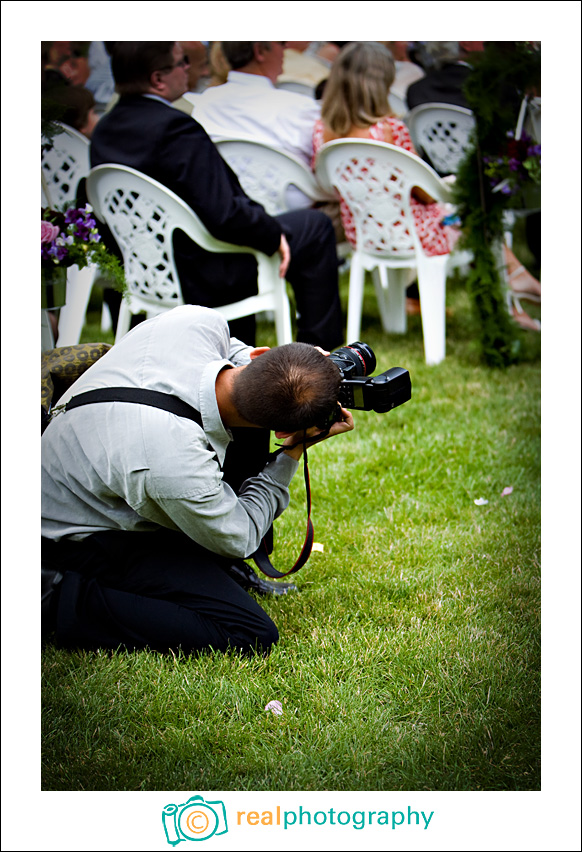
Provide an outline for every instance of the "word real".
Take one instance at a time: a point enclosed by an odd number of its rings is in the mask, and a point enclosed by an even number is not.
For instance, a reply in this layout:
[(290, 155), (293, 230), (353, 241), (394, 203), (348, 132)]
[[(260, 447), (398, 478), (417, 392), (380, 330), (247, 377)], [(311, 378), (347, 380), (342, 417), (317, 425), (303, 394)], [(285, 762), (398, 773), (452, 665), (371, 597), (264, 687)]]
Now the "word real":
[(332, 808), (327, 811), (318, 811), (314, 813), (300, 806), (299, 811), (282, 811), (278, 805), (275, 811), (264, 811), (260, 813), (256, 811), (237, 811), (237, 825), (262, 826), (283, 825), (285, 830), (294, 826), (313, 825), (350, 825), (355, 829), (362, 829), (367, 825), (384, 825), (395, 829), (405, 824), (420, 826), (427, 830), (435, 811), (431, 811), (427, 818), (424, 811), (415, 811), (408, 807), (408, 813), (401, 811), (356, 811), (351, 813), (347, 811), (341, 811), (337, 812)]

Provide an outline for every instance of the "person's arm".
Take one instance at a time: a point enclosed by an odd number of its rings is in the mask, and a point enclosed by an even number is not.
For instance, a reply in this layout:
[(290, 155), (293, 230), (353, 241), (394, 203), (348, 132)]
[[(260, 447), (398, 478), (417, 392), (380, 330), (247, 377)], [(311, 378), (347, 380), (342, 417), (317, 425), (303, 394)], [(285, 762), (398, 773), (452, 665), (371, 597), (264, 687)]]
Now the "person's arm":
[(277, 220), (267, 214), (263, 207), (245, 194), (235, 174), (222, 157), (202, 127), (194, 119), (174, 110), (174, 114), (160, 144), (159, 162), (166, 164), (160, 180), (182, 198), (199, 216), (212, 235), (219, 239), (238, 245), (245, 245), (271, 255), (280, 249), (282, 230)]
[(235, 366), (241, 366), (249, 364), (251, 360), (250, 353), (253, 351), (254, 347), (249, 346), (238, 339), (231, 336), (229, 347), (228, 360)]
[(148, 480), (148, 500), (135, 509), (144, 518), (170, 528), (175, 527), (211, 551), (230, 558), (245, 558), (256, 550), (273, 522), (289, 505), (289, 485), (298, 467), (297, 461), (283, 452), (267, 464), (260, 474), (245, 481), (239, 495), (223, 482), (221, 470), (212, 451), (199, 444), (188, 447), (180, 466), (182, 472), (178, 478), (168, 476), (166, 466), (161, 464), (151, 471)]
[[(296, 441), (302, 441), (303, 433), (287, 436), (283, 444), (288, 447), (269, 461), (258, 475), (246, 479), (238, 496), (222, 479), (222, 474), (216, 456), (206, 444), (206, 437), (202, 434), (185, 444), (178, 436), (174, 443), (184, 446), (178, 473), (172, 453), (167, 457), (161, 453), (159, 443), (149, 455), (152, 464), (147, 481), (147, 500), (135, 508), (139, 515), (163, 526), (176, 527), (197, 542), (213, 552), (232, 558), (245, 558), (256, 550), (273, 522), (289, 505), (289, 485), (298, 467), (298, 462), (303, 452), (303, 446), (291, 447)], [(327, 438), (352, 430), (354, 426), (352, 415), (347, 409), (341, 409), (345, 420), (333, 425)], [(321, 430), (315, 428), (309, 430), (308, 448), (321, 440), (317, 437)], [(173, 425), (177, 429), (184, 429), (183, 425)]]
[(213, 236), (230, 243), (248, 246), (271, 256), (279, 249), (282, 229), (278, 221), (267, 214), (263, 207), (250, 199), (244, 192), (235, 174), (225, 162), (202, 126), (191, 117), (167, 104), (140, 96), (127, 96), (121, 98), (112, 111), (101, 119), (94, 132), (90, 150), (91, 166), (118, 162), (142, 172), (161, 183), (180, 197), (193, 209)]

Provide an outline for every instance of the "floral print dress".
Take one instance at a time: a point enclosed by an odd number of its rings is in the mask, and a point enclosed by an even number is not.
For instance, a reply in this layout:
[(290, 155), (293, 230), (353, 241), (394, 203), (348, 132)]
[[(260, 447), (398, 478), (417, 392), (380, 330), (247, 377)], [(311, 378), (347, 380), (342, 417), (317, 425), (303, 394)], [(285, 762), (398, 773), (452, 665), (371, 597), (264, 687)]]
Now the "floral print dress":
[[(427, 257), (450, 253), (460, 233), (449, 226), (442, 225), (442, 220), (448, 211), (439, 203), (424, 204), (412, 197), (411, 207), (419, 240)], [(389, 117), (381, 120), (369, 128), (369, 138), (378, 141), (385, 141), (385, 130), (388, 125), (392, 133), (392, 144), (403, 148), (411, 153), (416, 154), (408, 129), (403, 121), (395, 117)], [(356, 247), (356, 233), (350, 210), (342, 200), (340, 204), (341, 217), (346, 237), (352, 246)], [(314, 146), (314, 164), (318, 152), (324, 143), (324, 129), (322, 120), (318, 120), (315, 125), (313, 138)]]

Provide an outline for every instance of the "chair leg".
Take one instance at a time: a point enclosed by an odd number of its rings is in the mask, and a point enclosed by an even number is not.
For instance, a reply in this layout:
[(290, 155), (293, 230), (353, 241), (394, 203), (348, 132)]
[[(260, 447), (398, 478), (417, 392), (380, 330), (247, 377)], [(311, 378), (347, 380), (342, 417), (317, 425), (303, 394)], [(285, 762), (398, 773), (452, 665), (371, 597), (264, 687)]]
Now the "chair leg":
[(290, 307), (286, 281), (279, 278), (279, 267), (277, 259), (259, 255), (258, 260), (258, 275), (259, 293), (272, 291), (273, 308), (267, 312), (275, 315), (274, 316), (277, 345), (281, 346), (293, 342)]
[(425, 361), (427, 365), (434, 365), (439, 363), (445, 358), (445, 314), (446, 292), (446, 274), (448, 255), (444, 255), (429, 258), (423, 257), (418, 261), (418, 281), (425, 354)]
[(111, 313), (110, 309), (107, 303), (103, 301), (101, 317), (101, 332), (106, 333), (112, 330), (113, 324)]
[(356, 252), (353, 253), (350, 270), (347, 324), (347, 343), (359, 341), (361, 329), (361, 323), (365, 272), (361, 260)]
[(116, 343), (129, 331), (132, 315), (126, 299), (124, 297), (121, 302), (115, 340)]
[(77, 345), (79, 342), (97, 269), (93, 264), (81, 269), (74, 265), (68, 269), (67, 278), (67, 297), (65, 306), (61, 310), (59, 318), (58, 337), (58, 346), (65, 346)]
[(286, 291), (286, 284), (283, 280), (281, 283), (282, 287), (280, 294), (276, 298), (277, 303), (275, 307), (274, 314), (277, 343), (280, 346), (293, 342), (291, 319), (289, 302)]
[(506, 210), (503, 215), (504, 241), (508, 248), (511, 249), (513, 242), (513, 232), (515, 227), (516, 217), (514, 211), (510, 210)]
[(54, 348), (55, 344), (49, 315), (47, 310), (41, 309), (41, 351), (47, 351)]
[(406, 333), (407, 329), (406, 296), (406, 289), (408, 285), (410, 276), (408, 267), (404, 268), (388, 269), (388, 288), (385, 294), (385, 317), (383, 317), (383, 325), (386, 332), (401, 334)]

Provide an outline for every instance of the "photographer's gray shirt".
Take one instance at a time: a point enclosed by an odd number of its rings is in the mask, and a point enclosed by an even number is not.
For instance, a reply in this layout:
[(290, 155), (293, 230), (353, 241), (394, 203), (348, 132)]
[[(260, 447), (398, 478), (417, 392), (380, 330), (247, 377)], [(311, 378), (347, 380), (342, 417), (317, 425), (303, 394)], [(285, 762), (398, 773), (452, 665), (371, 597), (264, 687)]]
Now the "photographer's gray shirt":
[(229, 336), (227, 323), (221, 315), (209, 309), (186, 304), (139, 324), (81, 377), (58, 402), (63, 405), (70, 397), (92, 389), (118, 386), (145, 388), (178, 396), (201, 413), (204, 429), (188, 419), (145, 405), (111, 402), (87, 405), (56, 415), (42, 436), (42, 535), (55, 541), (67, 536), (78, 538), (103, 530), (147, 531), (163, 527), (181, 531), (211, 551), (233, 558), (248, 556), (258, 548), (265, 533), (289, 503), (289, 485), (299, 463), (282, 453), (257, 476), (246, 480), (238, 496), (222, 480), (221, 467), (232, 436), (220, 419), (215, 390), (216, 375), (223, 369), (248, 363), (250, 348)]

